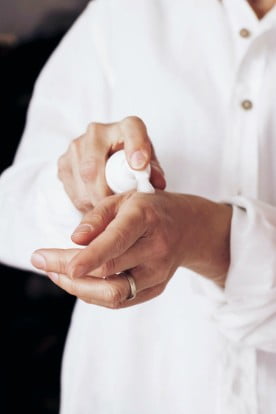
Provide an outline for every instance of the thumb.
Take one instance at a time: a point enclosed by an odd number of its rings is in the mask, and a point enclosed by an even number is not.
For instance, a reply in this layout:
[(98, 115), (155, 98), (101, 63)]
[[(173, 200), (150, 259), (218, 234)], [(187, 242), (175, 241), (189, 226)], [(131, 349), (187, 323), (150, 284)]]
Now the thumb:
[(130, 167), (136, 170), (142, 170), (146, 168), (149, 163), (151, 159), (152, 153), (152, 149), (151, 142), (148, 136), (146, 127), (144, 123), (141, 119), (137, 117), (132, 116), (126, 118), (120, 122), (120, 127), (123, 138), (124, 148), (126, 155), (127, 160)]
[(163, 190), (166, 188), (166, 180), (164, 174), (164, 172), (160, 166), (159, 162), (153, 161), (151, 163), (151, 173), (150, 180), (152, 184), (156, 189)]
[(152, 145), (152, 149), (151, 168), (151, 175), (150, 180), (154, 187), (161, 190), (164, 190), (166, 186), (166, 182), (164, 170), (163, 170), (157, 157), (153, 146)]

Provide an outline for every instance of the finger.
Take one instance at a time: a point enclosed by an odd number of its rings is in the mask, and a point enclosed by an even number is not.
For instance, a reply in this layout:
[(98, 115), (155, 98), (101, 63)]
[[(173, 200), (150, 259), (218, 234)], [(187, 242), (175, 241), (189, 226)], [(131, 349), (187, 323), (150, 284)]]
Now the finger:
[(58, 178), (62, 181), (65, 191), (74, 205), (79, 210), (83, 212), (87, 211), (92, 208), (92, 204), (88, 197), (85, 187), (80, 177), (78, 168), (77, 167), (79, 163), (78, 147), (81, 142), (82, 137), (72, 141), (66, 153), (59, 158), (58, 165)]
[(125, 302), (130, 295), (130, 286), (128, 281), (125, 277), (116, 275), (108, 280), (90, 277), (85, 277), (73, 280), (64, 274), (48, 273), (49, 278), (58, 286), (70, 294), (75, 296), (83, 300), (88, 303), (102, 306), (114, 309), (120, 307), (123, 302)]
[(98, 268), (93, 270), (93, 275), (99, 277), (106, 277), (132, 269), (136, 268), (142, 264), (144, 265), (150, 258), (150, 254), (148, 248), (144, 242), (144, 238), (141, 238), (131, 247), (124, 253), (116, 258), (111, 259)]
[(85, 186), (86, 190), (93, 202), (94, 205), (108, 195), (113, 194), (107, 185), (105, 178), (105, 166), (110, 150), (110, 145), (108, 141), (108, 127), (103, 124), (93, 123), (89, 125), (86, 135), (85, 134), (81, 148), (81, 162), (79, 166), (79, 173), (82, 181)]
[(85, 192), (85, 188), (80, 181), (79, 173), (75, 168), (73, 172), (73, 165), (76, 163), (72, 161), (77, 157), (72, 152), (76, 153), (74, 148), (76, 144), (70, 146), (70, 151), (68, 151), (58, 159), (58, 177), (62, 183), (65, 191), (74, 205), (79, 210), (83, 212), (87, 211), (92, 208), (92, 204), (89, 200), (87, 195)]
[(52, 282), (67, 292), (90, 304), (93, 304), (113, 309), (123, 308), (135, 305), (151, 299), (161, 294), (166, 286), (165, 284), (161, 284), (138, 293), (134, 299), (128, 300), (131, 292), (129, 283), (126, 277), (120, 276), (115, 276), (107, 280), (99, 279), (90, 277), (73, 280), (62, 274), (49, 273), (48, 275)]
[(73, 188), (73, 203), (79, 210), (83, 212), (87, 211), (91, 208), (95, 201), (91, 198), (83, 181), (80, 172), (81, 155), (82, 151), (81, 150), (84, 137), (80, 137), (80, 138), (74, 141), (72, 147), (70, 154), (71, 156), (71, 165), (73, 177), (72, 182), (68, 184)]
[(137, 296), (133, 299), (124, 301), (120, 306), (120, 308), (124, 308), (140, 304), (153, 299), (163, 293), (164, 290), (167, 284), (163, 283), (147, 289), (146, 289), (137, 294)]
[[(88, 243), (100, 234), (106, 227), (114, 217), (116, 212), (117, 203), (121, 198), (121, 196), (112, 196), (103, 201), (100, 206), (97, 207), (85, 214), (82, 221), (72, 236), (72, 241), (79, 244), (83, 244)], [(60, 273), (68, 274), (68, 265), (72, 259), (82, 251), (82, 249), (40, 249), (35, 252), (31, 259), (34, 266), (41, 270)]]
[[(154, 259), (152, 251), (149, 247), (143, 236), (131, 247), (124, 253), (116, 258), (110, 260), (98, 268), (93, 270), (93, 275), (99, 277), (107, 277), (116, 274), (131, 270), (131, 272), (136, 274), (139, 285), (137, 289), (139, 290), (144, 289), (150, 287), (158, 282), (160, 283), (163, 280), (160, 280), (160, 276), (155, 277), (155, 275), (158, 275), (158, 264), (153, 270), (151, 264), (149, 267), (148, 263), (152, 263)], [(152, 278), (153, 282), (149, 280)]]
[(96, 237), (102, 232), (104, 231), (107, 226), (115, 216), (117, 209), (117, 204), (121, 197), (122, 196), (111, 196), (102, 201), (98, 206), (94, 207), (94, 209), (87, 212), (84, 215), (80, 224), (74, 231), (71, 237), (72, 241), (77, 244), (82, 245), (87, 245)]
[[(152, 266), (148, 266), (146, 262), (145, 264), (135, 267), (131, 268), (126, 268), (113, 274), (123, 275), (125, 273), (130, 273), (133, 278), (134, 278), (136, 286), (137, 293), (153, 287), (162, 283), (165, 283), (167, 279), (163, 269), (157, 269), (157, 267), (153, 268)], [(99, 277), (103, 278), (103, 275), (96, 274), (98, 273), (93, 270), (93, 277)], [(104, 278), (114, 277), (113, 275)]]
[[(70, 249), (66, 250), (62, 249), (39, 249), (32, 254), (31, 262), (35, 267), (48, 273), (55, 273), (67, 275), (68, 273), (68, 265), (70, 262), (80, 251), (79, 249)], [(165, 275), (156, 267), (154, 268), (143, 265), (131, 269), (131, 274), (135, 279), (137, 292), (147, 289), (156, 285), (162, 283), (166, 280)], [(101, 278), (112, 277), (117, 273), (122, 273), (126, 270), (135, 266), (125, 267), (124, 263), (121, 267), (118, 263), (116, 272), (112, 273), (97, 269), (88, 273), (83, 277)], [(43, 266), (41, 263), (42, 259), (44, 261)], [(135, 262), (134, 258), (133, 262)]]
[(73, 257), (79, 253), (80, 249), (39, 249), (34, 252), (31, 257), (31, 262), (33, 266), (40, 270), (47, 272), (55, 272), (67, 274), (67, 264), (71, 261)]
[(144, 233), (146, 229), (144, 220), (141, 220), (141, 213), (138, 208), (136, 209), (133, 208), (129, 214), (125, 209), (123, 213), (117, 215), (110, 224), (106, 227), (104, 231), (76, 256), (73, 259), (69, 265), (68, 270), (71, 277), (80, 277), (101, 266), (108, 261), (121, 255), (133, 245)]
[(150, 139), (149, 139), (146, 127), (143, 121), (137, 117), (131, 116), (126, 118), (120, 122), (120, 132), (123, 137), (124, 147), (126, 153), (126, 157), (130, 167), (137, 170), (141, 170), (147, 167), (149, 163), (151, 158), (152, 150)]

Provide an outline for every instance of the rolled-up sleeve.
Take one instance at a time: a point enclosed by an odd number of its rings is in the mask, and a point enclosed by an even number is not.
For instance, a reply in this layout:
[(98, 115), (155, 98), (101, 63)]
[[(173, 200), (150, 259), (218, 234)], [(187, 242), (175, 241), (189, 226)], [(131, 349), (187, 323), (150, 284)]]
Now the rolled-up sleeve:
[(276, 208), (263, 202), (242, 197), (236, 197), (228, 201), (233, 207), (233, 214), (231, 228), (231, 261), (227, 277), (225, 288), (221, 293), (221, 301), (214, 314), (214, 319), (222, 333), (231, 340), (249, 346), (271, 352), (276, 352)]

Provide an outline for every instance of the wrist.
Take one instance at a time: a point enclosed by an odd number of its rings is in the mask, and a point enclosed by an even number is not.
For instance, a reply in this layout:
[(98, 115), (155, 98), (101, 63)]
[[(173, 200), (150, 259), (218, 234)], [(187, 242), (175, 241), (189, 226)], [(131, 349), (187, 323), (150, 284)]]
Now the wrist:
[[(184, 237), (183, 247), (182, 266), (186, 267), (212, 280), (221, 287), (224, 287), (225, 282), (230, 262), (230, 236), (232, 213), (232, 207), (226, 204), (216, 203), (201, 197), (184, 195), (184, 202), (186, 206), (183, 210), (183, 214), (190, 218), (188, 223), (185, 219), (185, 228), (182, 228), (182, 233)], [(189, 207), (190, 214), (186, 214)]]

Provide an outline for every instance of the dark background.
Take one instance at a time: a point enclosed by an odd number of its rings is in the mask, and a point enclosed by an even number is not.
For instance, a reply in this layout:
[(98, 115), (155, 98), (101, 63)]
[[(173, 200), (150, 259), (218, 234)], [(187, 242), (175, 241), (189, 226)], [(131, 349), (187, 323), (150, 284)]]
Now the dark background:
[[(75, 299), (55, 286), (46, 278), (30, 272), (26, 272), (0, 265), (1, 289), (1, 372), (0, 413), (5, 414), (15, 414), (23, 412), (41, 414), (57, 414), (59, 406), (60, 378), (61, 359), (65, 339)], [(45, 62), (62, 37), (85, 6), (87, 0), (54, 1), (56, 2), (35, 0), (35, 7), (32, 8), (34, 0), (13, 0), (0, 5), (0, 118), (2, 142), (0, 156), (0, 173), (11, 164), (24, 127), (27, 108), (31, 97), (34, 83)]]

